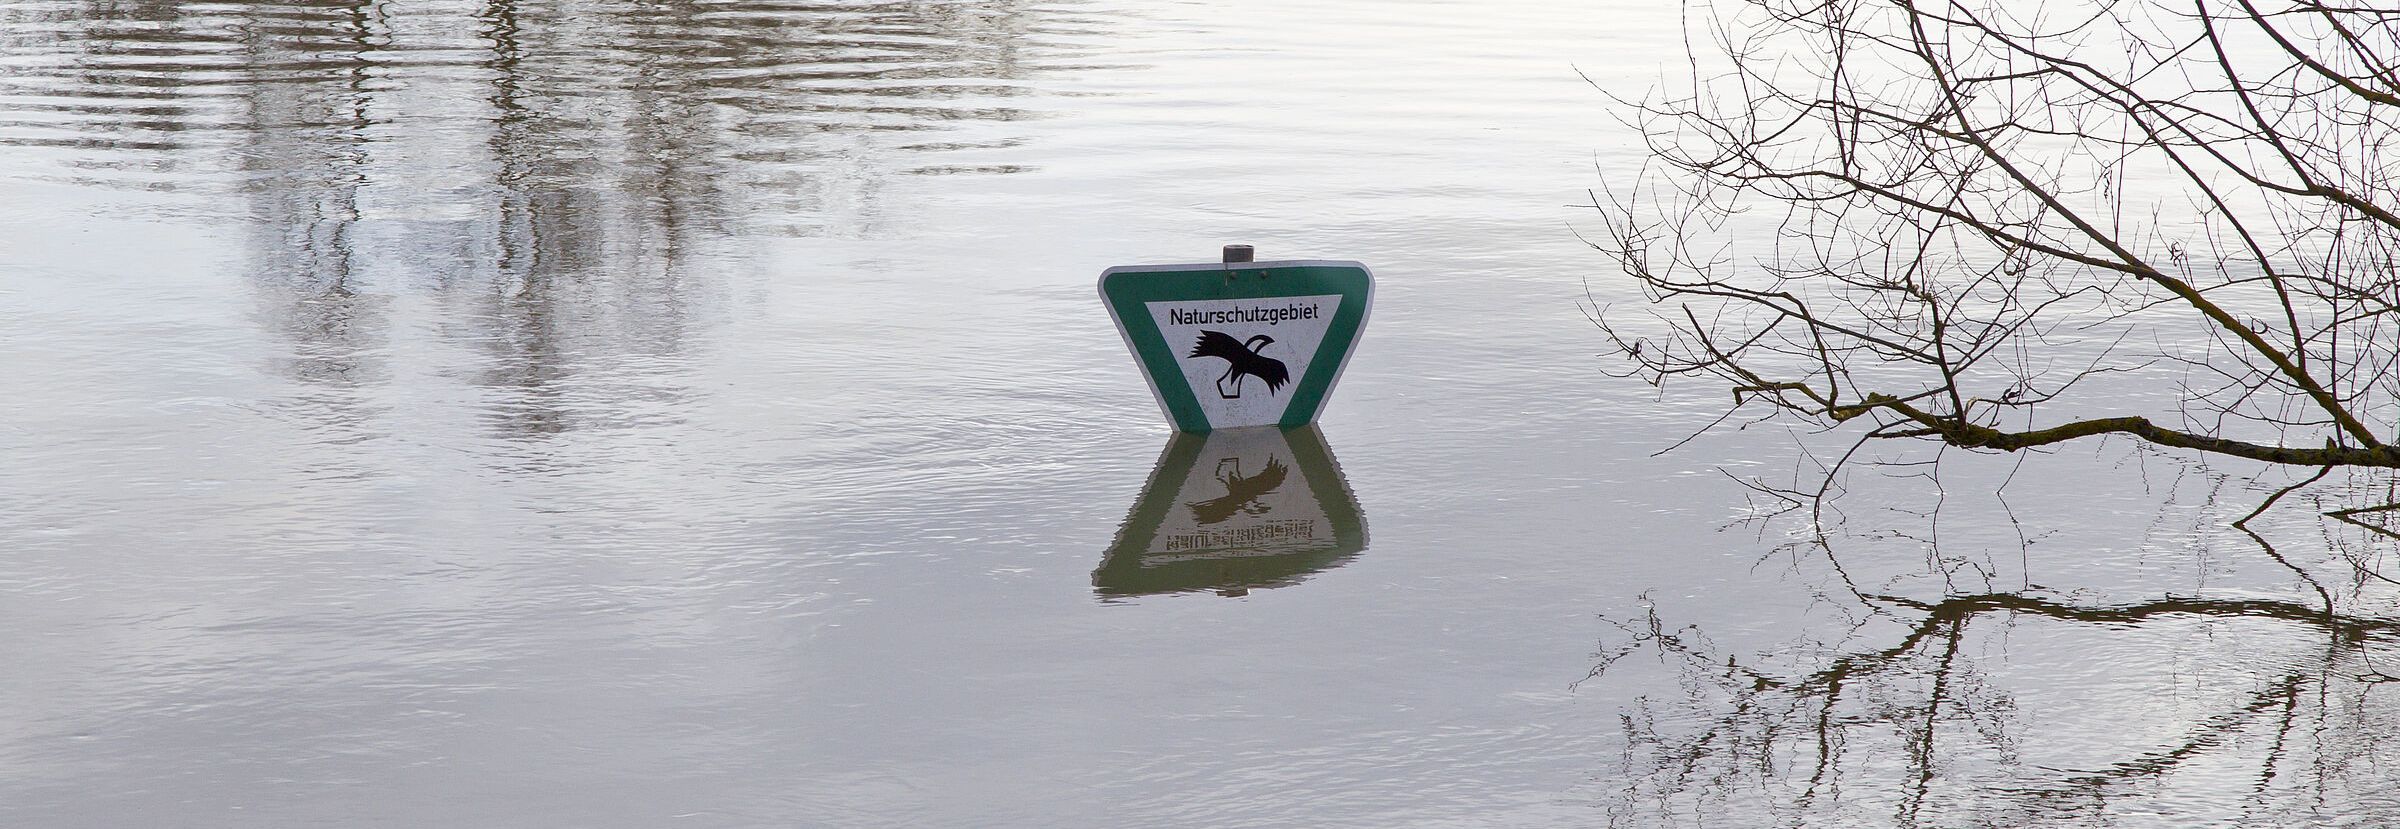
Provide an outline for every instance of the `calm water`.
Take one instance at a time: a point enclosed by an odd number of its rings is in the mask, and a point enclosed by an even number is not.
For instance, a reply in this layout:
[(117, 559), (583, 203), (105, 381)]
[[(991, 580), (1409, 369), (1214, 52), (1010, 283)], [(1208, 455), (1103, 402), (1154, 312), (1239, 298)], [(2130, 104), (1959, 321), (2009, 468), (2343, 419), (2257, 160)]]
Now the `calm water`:
[[(1678, 52), (1677, 10), (1655, 4), (962, 2), (0, 3), (0, 658), (0, 822), (13, 826), (966, 826), (2381, 825), (2400, 818), (2400, 713), (2383, 682), (2400, 671), (2400, 594), (2350, 565), (2400, 553), (2370, 527), (2322, 520), (2310, 509), (2374, 502), (2380, 480), (2335, 480), (2261, 522), (2265, 543), (2222, 527), (2292, 478), (2096, 444), (2023, 461), (1950, 454), (1940, 502), (1918, 479), (1864, 475), (1840, 504), (1831, 556), (1797, 521), (1769, 517), (1729, 475), (1789, 476), (1801, 438), (1774, 427), (1724, 428), (1664, 456), (1722, 405), (1713, 389), (1656, 390), (1606, 377), (1589, 305), (1636, 302), (1574, 235), (1586, 189), (1640, 164), (1599, 89), (1638, 94)], [(1104, 266), (1212, 259), (1225, 242), (1255, 243), (1264, 258), (1358, 258), (1378, 270), (1376, 317), (1320, 429), (1279, 448), (1358, 544), (1255, 561), (1151, 563), (1116, 548), (1212, 472), (1211, 448), (1174, 445), (1092, 291)]]

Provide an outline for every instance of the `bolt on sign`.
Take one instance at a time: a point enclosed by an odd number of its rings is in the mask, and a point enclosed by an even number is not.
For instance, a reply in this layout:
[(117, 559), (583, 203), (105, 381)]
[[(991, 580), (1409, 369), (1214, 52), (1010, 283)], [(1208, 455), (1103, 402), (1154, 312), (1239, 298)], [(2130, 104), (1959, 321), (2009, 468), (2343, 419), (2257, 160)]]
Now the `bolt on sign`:
[(1311, 423), (1321, 412), (1364, 327), (1372, 303), (1373, 277), (1364, 265), (1347, 261), (1292, 260), (1284, 261), (1112, 267), (1103, 272), (1099, 287), (1103, 300), (1169, 423), (1186, 433), (1269, 424), (1289, 428)]

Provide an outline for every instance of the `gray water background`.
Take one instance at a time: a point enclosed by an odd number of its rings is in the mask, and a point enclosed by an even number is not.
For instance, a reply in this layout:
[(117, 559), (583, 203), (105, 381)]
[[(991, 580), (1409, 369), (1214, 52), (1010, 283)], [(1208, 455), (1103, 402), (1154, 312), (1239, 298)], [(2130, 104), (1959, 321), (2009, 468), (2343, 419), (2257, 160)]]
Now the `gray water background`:
[[(2392, 595), (2349, 563), (2389, 558), (2384, 539), (2297, 508), (2268, 518), (2266, 548), (2221, 526), (2294, 477), (2095, 442), (2027, 460), (1947, 453), (1939, 489), (1911, 469), (1861, 476), (1834, 514), (1838, 559), (1736, 481), (1789, 478), (1811, 436), (1735, 421), (1662, 455), (1721, 411), (1722, 392), (1611, 379), (1588, 313), (1640, 302), (1576, 236), (1588, 190), (1642, 163), (1603, 93), (1639, 94), (1681, 53), (1677, 8), (1660, 4), (959, 2), (143, 3), (6, 0), (0, 22), (0, 823), (12, 826), (928, 826), (2379, 825), (2400, 817), (2380, 654), (2392, 654)], [(1322, 423), (1373, 536), (1359, 555), (1269, 590), (1102, 596), (1091, 580), (1168, 436), (1092, 290), (1107, 265), (1209, 260), (1229, 241), (1277, 258), (1358, 258), (1380, 277), (1374, 321)], [(2019, 596), (1920, 614), (1853, 594)]]

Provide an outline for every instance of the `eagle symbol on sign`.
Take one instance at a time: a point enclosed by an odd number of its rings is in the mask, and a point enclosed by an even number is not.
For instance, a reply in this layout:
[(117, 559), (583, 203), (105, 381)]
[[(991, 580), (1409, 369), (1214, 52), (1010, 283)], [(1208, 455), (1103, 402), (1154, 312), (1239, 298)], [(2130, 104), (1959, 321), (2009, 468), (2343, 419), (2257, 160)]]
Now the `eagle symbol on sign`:
[(1289, 371), (1282, 361), (1264, 356), (1258, 352), (1276, 341), (1264, 334), (1251, 336), (1247, 341), (1237, 341), (1231, 336), (1219, 331), (1203, 330), (1187, 359), (1209, 357), (1224, 359), (1229, 366), (1215, 383), (1221, 398), (1236, 399), (1241, 398), (1243, 379), (1253, 375), (1262, 380), (1272, 394), (1289, 381)]

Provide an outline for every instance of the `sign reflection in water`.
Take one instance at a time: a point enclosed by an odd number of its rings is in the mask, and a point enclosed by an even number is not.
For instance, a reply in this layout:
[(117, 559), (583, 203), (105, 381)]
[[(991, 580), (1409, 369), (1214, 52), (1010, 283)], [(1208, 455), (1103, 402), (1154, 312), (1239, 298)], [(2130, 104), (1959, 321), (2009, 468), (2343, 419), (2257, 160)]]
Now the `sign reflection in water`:
[(1320, 431), (1313, 425), (1290, 430), (1262, 427), (1175, 434), (1166, 445), (1142, 493), (1093, 578), (1095, 589), (1103, 597), (1213, 590), (1226, 595), (1243, 595), (1252, 589), (1294, 585), (1314, 573), (1344, 564), (1366, 548), (1367, 532), (1360, 508)]

